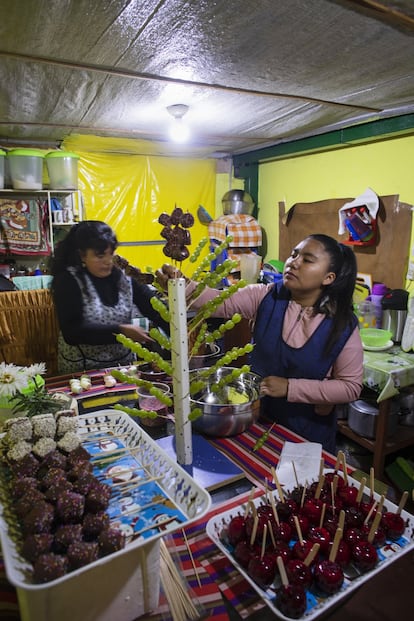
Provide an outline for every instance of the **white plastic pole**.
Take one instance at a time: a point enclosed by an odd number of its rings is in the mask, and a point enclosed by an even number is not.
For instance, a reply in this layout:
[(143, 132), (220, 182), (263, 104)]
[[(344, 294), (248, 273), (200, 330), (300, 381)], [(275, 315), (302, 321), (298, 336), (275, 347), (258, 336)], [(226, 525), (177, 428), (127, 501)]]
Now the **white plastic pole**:
[(169, 307), (171, 319), (170, 323), (172, 352), (173, 386), (176, 445), (177, 462), (182, 465), (191, 465), (193, 460), (192, 447), (192, 434), (191, 423), (188, 419), (190, 411), (189, 382), (188, 339), (187, 328), (187, 309), (185, 295), (185, 278), (169, 279), (168, 286)]

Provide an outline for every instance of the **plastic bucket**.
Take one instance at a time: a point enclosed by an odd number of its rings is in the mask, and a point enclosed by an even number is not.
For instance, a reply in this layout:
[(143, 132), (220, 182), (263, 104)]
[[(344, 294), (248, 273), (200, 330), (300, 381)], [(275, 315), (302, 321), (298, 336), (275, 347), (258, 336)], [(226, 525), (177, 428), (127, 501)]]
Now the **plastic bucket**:
[(0, 150), (0, 189), (4, 188), (5, 168), (5, 160), (6, 152), (2, 150)]
[(39, 190), (43, 187), (42, 183), (44, 152), (34, 149), (16, 149), (8, 152), (7, 156), (9, 164), (12, 183), (14, 189), (25, 190)]
[(47, 154), (45, 158), (48, 173), (50, 181), (50, 189), (69, 190), (74, 190), (78, 189), (78, 164), (79, 156), (74, 153), (62, 151), (54, 151)]

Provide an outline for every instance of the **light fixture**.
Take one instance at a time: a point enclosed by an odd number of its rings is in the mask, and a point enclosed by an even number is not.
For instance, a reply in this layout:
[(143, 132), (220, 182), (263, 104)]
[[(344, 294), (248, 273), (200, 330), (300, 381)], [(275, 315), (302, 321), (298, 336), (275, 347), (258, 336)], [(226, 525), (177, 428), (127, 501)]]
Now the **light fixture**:
[(183, 122), (183, 117), (189, 111), (189, 106), (185, 104), (175, 104), (167, 107), (167, 111), (174, 119), (170, 127), (169, 131), (169, 135), (172, 141), (179, 143), (183, 143), (187, 141), (190, 134), (188, 126)]

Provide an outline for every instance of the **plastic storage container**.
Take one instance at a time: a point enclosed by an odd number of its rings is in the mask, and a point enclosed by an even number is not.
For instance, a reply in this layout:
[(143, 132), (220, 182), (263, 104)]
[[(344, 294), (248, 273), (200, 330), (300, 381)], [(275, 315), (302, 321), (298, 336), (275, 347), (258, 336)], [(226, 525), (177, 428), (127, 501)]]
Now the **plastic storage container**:
[(14, 189), (25, 190), (41, 190), (43, 186), (42, 182), (43, 170), (43, 164), (45, 155), (42, 151), (34, 149), (15, 149), (8, 152), (7, 156), (9, 164), (12, 183)]
[(371, 295), (367, 299), (371, 301), (374, 305), (375, 309), (376, 321), (376, 327), (381, 329), (382, 325), (382, 304), (381, 304), (383, 297), (387, 294), (388, 290), (387, 286), (381, 283), (377, 283), (373, 285)]
[(50, 189), (69, 190), (73, 190), (78, 189), (78, 164), (79, 156), (74, 153), (62, 151), (54, 151), (47, 154), (45, 158), (48, 173), (50, 181)]
[(5, 168), (5, 160), (6, 152), (2, 150), (0, 150), (0, 189), (4, 188)]

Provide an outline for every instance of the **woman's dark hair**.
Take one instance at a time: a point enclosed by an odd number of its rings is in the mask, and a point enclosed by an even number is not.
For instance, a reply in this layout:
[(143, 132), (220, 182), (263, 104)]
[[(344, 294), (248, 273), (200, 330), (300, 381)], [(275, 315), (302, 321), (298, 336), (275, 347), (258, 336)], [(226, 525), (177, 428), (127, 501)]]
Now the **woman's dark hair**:
[(81, 253), (91, 249), (99, 253), (104, 253), (109, 246), (114, 252), (118, 245), (117, 239), (111, 227), (102, 221), (86, 220), (74, 225), (64, 239), (58, 243), (52, 265), (52, 275), (55, 276), (63, 271), (68, 267), (82, 268), (82, 264)]
[(336, 277), (332, 283), (325, 286), (321, 295), (314, 305), (315, 312), (321, 312), (331, 316), (333, 324), (332, 330), (327, 343), (326, 350), (328, 352), (346, 327), (349, 326), (351, 329), (354, 324), (353, 299), (357, 274), (357, 264), (355, 255), (352, 249), (329, 236), (324, 234), (313, 234), (308, 236), (308, 239), (312, 239), (322, 244), (326, 253), (330, 256), (329, 270), (335, 273)]

